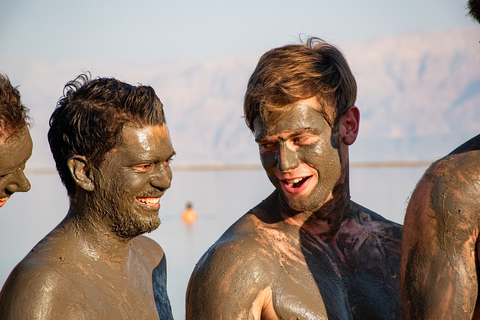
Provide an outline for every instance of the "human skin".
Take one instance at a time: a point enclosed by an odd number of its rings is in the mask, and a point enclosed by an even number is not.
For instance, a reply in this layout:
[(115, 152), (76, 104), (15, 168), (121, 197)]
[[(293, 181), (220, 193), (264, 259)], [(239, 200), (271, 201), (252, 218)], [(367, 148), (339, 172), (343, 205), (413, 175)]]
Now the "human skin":
[(166, 290), (166, 266), (164, 252), (156, 242), (140, 234), (154, 230), (160, 223), (158, 216), (160, 198), (170, 186), (172, 174), (168, 163), (174, 153), (166, 125), (140, 127), (127, 126), (123, 128), (121, 142), (107, 154), (106, 159), (100, 168), (95, 168), (82, 156), (73, 156), (69, 162), (69, 167), (77, 185), (76, 195), (70, 199), (70, 209), (65, 219), (34, 247), (30, 253), (17, 265), (8, 278), (0, 295), (0, 319), (172, 319), (171, 310)]
[(263, 166), (276, 189), (271, 195), (232, 225), (199, 261), (192, 275), (187, 292), (187, 319), (401, 319), (401, 303), (399, 277), (401, 226), (387, 220), (350, 200), (348, 188), (348, 146), (355, 141), (358, 131), (359, 116), (358, 109), (353, 107), (341, 118), (337, 128), (333, 131), (319, 111), (317, 99), (305, 99), (297, 102), (292, 110), (270, 128), (257, 119), (254, 124), (256, 141), (258, 142)]
[(3, 140), (0, 139), (0, 207), (2, 207), (13, 193), (18, 192), (25, 192), (30, 190), (30, 184), (24, 173), (25, 166), (32, 153), (33, 146), (29, 131), (26, 125), (11, 136)]
[(418, 183), (412, 195), (406, 211), (402, 249), (401, 274), (403, 305), (405, 319), (480, 319), (480, 305), (478, 299), (478, 273), (479, 255), (478, 251), (479, 235), (480, 201), (480, 134), (461, 146), (445, 157), (432, 164)]

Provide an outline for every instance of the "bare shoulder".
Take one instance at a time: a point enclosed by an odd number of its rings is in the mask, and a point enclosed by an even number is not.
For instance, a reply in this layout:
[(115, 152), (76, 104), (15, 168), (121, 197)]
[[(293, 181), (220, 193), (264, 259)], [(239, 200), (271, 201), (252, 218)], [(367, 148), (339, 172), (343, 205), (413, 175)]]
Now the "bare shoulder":
[[(445, 157), (433, 163), (427, 170), (418, 183), (410, 199), (405, 216), (404, 233), (402, 248), (402, 268), (407, 272), (406, 267), (412, 268), (436, 261), (437, 265), (442, 261), (454, 264), (469, 257), (474, 257), (469, 253), (478, 240), (480, 204), (480, 152), (476, 145), (476, 139), (472, 139)], [(451, 256), (457, 257), (452, 261)]]
[(427, 225), (426, 227), (439, 227), (446, 224), (458, 225), (462, 226), (462, 222), (469, 224), (469, 226), (465, 225), (465, 229), (472, 230), (472, 224), (478, 227), (480, 197), (480, 150), (466, 150), (460, 149), (460, 153), (453, 153), (433, 163), (427, 170), (417, 185), (408, 206), (406, 218), (415, 217), (427, 222), (432, 219), (436, 220), (439, 223)]
[(389, 237), (398, 239), (400, 240), (402, 236), (403, 226), (393, 221), (389, 220), (377, 213), (356, 203), (352, 202), (352, 204), (354, 211), (358, 212), (358, 219), (360, 223), (369, 227), (374, 231), (375, 231), (389, 235)]
[(480, 205), (480, 140), (480, 135), (468, 141), (448, 155), (432, 164), (419, 181), (411, 197), (406, 211), (404, 235), (402, 245), (401, 276), (404, 304), (404, 314), (407, 319), (420, 318), (437, 319), (446, 315), (453, 315), (457, 319), (471, 319), (475, 308), (478, 286), (476, 269), (478, 256), (475, 251), (478, 242)]
[(260, 238), (261, 238), (259, 227), (260, 222), (254, 215), (247, 213), (231, 226), (208, 250), (202, 257), (196, 265), (195, 272), (209, 272), (213, 269), (217, 270), (224, 269), (236, 269), (236, 265), (242, 264), (245, 266), (249, 260), (258, 255), (262, 250)]
[[(380, 215), (366, 208), (355, 203), (351, 203), (355, 213), (353, 219), (347, 219), (342, 225), (339, 240), (342, 245), (347, 249), (348, 247), (353, 259), (352, 263), (362, 262), (364, 267), (369, 266), (378, 270), (382, 269), (387, 274), (391, 274), (392, 277), (396, 277), (399, 271), (399, 263), (400, 259), (402, 242), (403, 226), (387, 219)], [(375, 261), (376, 266), (372, 265), (372, 261)]]
[(146, 236), (141, 235), (132, 239), (132, 245), (137, 252), (138, 253), (147, 258), (149, 257), (156, 261), (160, 261), (164, 255), (164, 251), (160, 244), (159, 244), (154, 240)]
[(267, 266), (271, 266), (268, 247), (262, 243), (259, 228), (260, 221), (253, 215), (248, 213), (231, 226), (209, 250), (201, 257), (192, 274), (187, 291), (187, 319), (229, 319), (236, 315), (242, 315), (246, 318), (254, 312), (253, 308), (255, 301), (264, 297), (275, 274), (275, 270)]
[(62, 265), (64, 261), (52, 259), (39, 259), (28, 254), (27, 257), (18, 264), (11, 273), (6, 282), (0, 295), (0, 319), (50, 319), (61, 315), (51, 313), (53, 309), (57, 309), (54, 305), (67, 301), (69, 296), (75, 295), (76, 293), (67, 275)]
[(480, 193), (480, 135), (477, 135), (457, 148), (448, 155), (432, 164), (427, 170), (419, 183), (426, 187), (431, 187), (433, 194), (429, 200), (434, 204), (440, 200), (442, 195), (454, 196), (454, 192), (458, 198), (461, 192), (466, 195), (462, 197), (462, 203), (466, 204), (470, 204), (470, 200), (475, 203), (479, 203), (478, 196)]
[(432, 203), (445, 194), (449, 196), (461, 199), (462, 203), (466, 204), (479, 203), (480, 185), (480, 150), (470, 150), (459, 153), (453, 153), (439, 160), (430, 167), (425, 174), (424, 179), (432, 184)]
[(131, 240), (133, 244), (134, 244), (140, 249), (155, 251), (159, 252), (163, 252), (163, 249), (159, 243), (149, 237), (142, 235), (140, 235)]

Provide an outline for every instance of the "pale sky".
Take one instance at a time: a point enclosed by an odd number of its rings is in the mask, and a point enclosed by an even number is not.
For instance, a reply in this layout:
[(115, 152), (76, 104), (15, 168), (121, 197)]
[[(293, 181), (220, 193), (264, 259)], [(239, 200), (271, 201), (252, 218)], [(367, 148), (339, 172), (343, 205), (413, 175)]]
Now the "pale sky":
[[(91, 71), (93, 76), (112, 76), (127, 82), (151, 84), (148, 72), (166, 66), (185, 66), (206, 61), (216, 62), (229, 57), (259, 56), (271, 48), (298, 42), (299, 36), (317, 36), (341, 47), (350, 42), (374, 43), (369, 41), (384, 36), (472, 27), (479, 28), (467, 14), (466, 0), (406, 0), (400, 1), (378, 0), (245, 0), (241, 1), (207, 0), (200, 1), (186, 0), (169, 1), (159, 0), (96, 0), (74, 1), (46, 0), (0, 0), (0, 72), (7, 74), (15, 86), (20, 85), (23, 103), (30, 108), (34, 124), (31, 129), (35, 147), (29, 164), (43, 166), (44, 162), (52, 163), (46, 137), (49, 117), (65, 83), (83, 71)], [(182, 83), (167, 90), (159, 86), (162, 101), (171, 93), (192, 96), (195, 101), (203, 95)], [(168, 118), (175, 108), (184, 109), (192, 105), (166, 99)], [(230, 75), (230, 81), (246, 81), (247, 70), (244, 75)], [(243, 83), (235, 96), (241, 98), (244, 88)], [(354, 53), (348, 52), (348, 60), (355, 60)], [(204, 91), (213, 99), (219, 98), (209, 91)], [(170, 77), (166, 82), (176, 80)]]
[(64, 1), (54, 0), (0, 0), (0, 72), (2, 57), (33, 58), (58, 60), (77, 59), (96, 61), (107, 60), (154, 62), (160, 63), (180, 59), (210, 60), (249, 53), (262, 53), (271, 48), (296, 41), (299, 35), (318, 36), (335, 43), (342, 43), (379, 37), (383, 35), (473, 26), (474, 22), (467, 15), (466, 0), (407, 0), (399, 1), (377, 0), (343, 0), (339, 1), (325, 0), (265, 0), (226, 1), (222, 0), (186, 1), (141, 0), (137, 1), (111, 0)]

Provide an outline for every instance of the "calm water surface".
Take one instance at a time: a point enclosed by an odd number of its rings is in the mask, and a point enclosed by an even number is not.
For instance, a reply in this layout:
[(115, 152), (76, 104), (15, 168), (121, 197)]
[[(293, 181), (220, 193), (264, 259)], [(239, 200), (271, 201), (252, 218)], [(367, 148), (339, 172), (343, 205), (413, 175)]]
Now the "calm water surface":
[[(201, 256), (235, 220), (271, 193), (273, 189), (263, 170), (243, 171), (174, 172), (174, 179), (171, 187), (161, 200), (160, 216), (163, 222), (158, 229), (148, 235), (162, 245), (167, 256), (168, 272), (168, 288), (175, 319), (184, 319), (184, 307), (185, 293), (189, 277), (196, 263)], [(38, 175), (28, 175), (32, 185), (31, 192), (15, 194), (0, 211), (0, 282), (2, 286), (11, 270), (28, 252), (37, 242), (62, 220), (68, 209), (68, 199), (57, 175)], [(406, 205), (416, 183), (424, 171), (426, 167), (408, 167), (406, 168), (352, 168), (350, 173), (351, 193), (353, 200), (395, 222), (402, 223)], [(180, 216), (187, 202), (192, 202), (200, 217), (192, 227), (188, 227), (181, 221)]]

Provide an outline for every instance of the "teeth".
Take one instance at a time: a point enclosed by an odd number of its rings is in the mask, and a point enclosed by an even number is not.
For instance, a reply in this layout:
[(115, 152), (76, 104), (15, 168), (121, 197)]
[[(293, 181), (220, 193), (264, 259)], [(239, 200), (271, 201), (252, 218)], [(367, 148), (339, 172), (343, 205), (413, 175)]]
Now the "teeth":
[(287, 182), (289, 186), (289, 187), (293, 187), (293, 185), (301, 181), (302, 181), (303, 178), (296, 178), (298, 179), (288, 180), (287, 181)]
[(160, 198), (135, 198), (140, 202), (146, 204), (146, 205), (151, 206), (155, 205), (159, 203)]
[(9, 196), (5, 196), (7, 197), (0, 198), (0, 202), (3, 202), (8, 200)]

